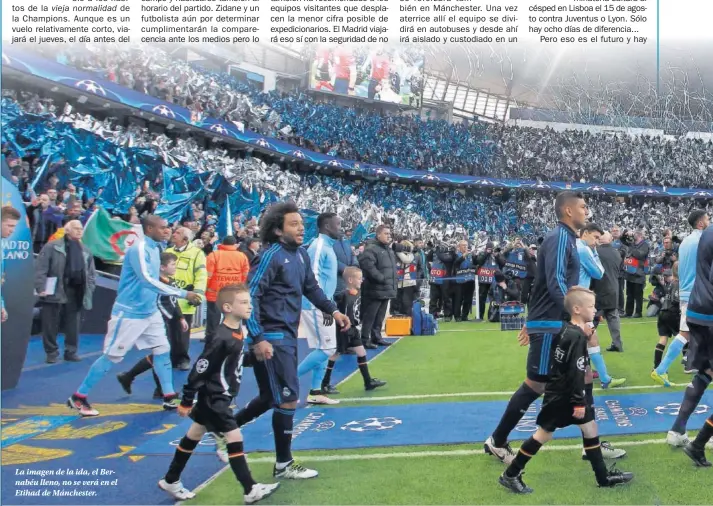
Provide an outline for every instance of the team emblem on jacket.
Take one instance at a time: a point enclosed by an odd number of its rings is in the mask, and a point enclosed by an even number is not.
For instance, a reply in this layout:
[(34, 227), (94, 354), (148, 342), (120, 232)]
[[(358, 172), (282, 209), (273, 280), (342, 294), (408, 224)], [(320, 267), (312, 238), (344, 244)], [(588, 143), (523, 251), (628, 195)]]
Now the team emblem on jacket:
[(196, 364), (196, 370), (198, 374), (202, 374), (203, 373), (207, 370), (209, 366), (209, 362), (208, 360), (203, 358), (203, 359), (198, 360)]
[(282, 393), (284, 397), (288, 397), (292, 394), (291, 390), (287, 387), (284, 387)]
[(583, 356), (577, 360), (577, 367), (580, 371), (584, 371), (585, 369), (585, 357)]

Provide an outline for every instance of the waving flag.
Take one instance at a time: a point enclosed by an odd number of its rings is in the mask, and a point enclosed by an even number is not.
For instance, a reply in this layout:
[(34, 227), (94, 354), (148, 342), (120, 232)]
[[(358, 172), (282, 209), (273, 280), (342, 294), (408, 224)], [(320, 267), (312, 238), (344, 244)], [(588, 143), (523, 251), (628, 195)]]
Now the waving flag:
[(233, 224), (233, 220), (231, 211), (229, 198), (226, 197), (221, 214), (220, 214), (216, 228), (216, 232), (219, 239), (221, 240), (226, 237), (234, 235)]
[(108, 262), (117, 263), (123, 261), (126, 249), (139, 239), (143, 238), (143, 232), (140, 225), (134, 225), (119, 219), (112, 219), (108, 212), (102, 208), (98, 208), (87, 221), (82, 242), (87, 246), (94, 256)]

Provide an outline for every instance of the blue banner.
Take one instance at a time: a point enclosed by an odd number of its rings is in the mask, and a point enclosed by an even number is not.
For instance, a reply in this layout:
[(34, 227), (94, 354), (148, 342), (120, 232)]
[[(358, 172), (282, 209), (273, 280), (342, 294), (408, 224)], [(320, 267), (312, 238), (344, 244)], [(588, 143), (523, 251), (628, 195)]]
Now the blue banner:
[(525, 249), (513, 249), (507, 256), (505, 265), (503, 269), (504, 272), (510, 272), (522, 279), (527, 278), (527, 261), (525, 257)]
[(2, 63), (4, 68), (8, 67), (24, 73), (31, 74), (103, 99), (113, 101), (168, 120), (194, 126), (241, 143), (245, 143), (258, 149), (301, 161), (309, 162), (366, 177), (393, 180), (408, 184), (419, 183), (425, 185), (458, 185), (462, 187), (475, 187), (499, 189), (515, 189), (535, 191), (551, 191), (574, 190), (597, 194), (692, 197), (713, 199), (713, 189), (696, 189), (614, 185), (603, 183), (540, 182), (529, 180), (501, 179), (442, 173), (435, 173), (375, 165), (342, 159), (300, 148), (273, 138), (247, 131), (241, 132), (231, 123), (208, 117), (199, 117), (188, 109), (135, 91), (112, 82), (47, 59), (16, 47), (3, 47)]
[(3, 390), (15, 388), (19, 380), (25, 359), (31, 330), (33, 307), (36, 301), (33, 293), (34, 265), (32, 235), (25, 207), (19, 190), (11, 181), (12, 175), (3, 155), (2, 160), (2, 206), (10, 206), (19, 211), (21, 216), (11, 236), (2, 239), (2, 291), (3, 307), (8, 319), (1, 325), (2, 340), (1, 345), (1, 384)]

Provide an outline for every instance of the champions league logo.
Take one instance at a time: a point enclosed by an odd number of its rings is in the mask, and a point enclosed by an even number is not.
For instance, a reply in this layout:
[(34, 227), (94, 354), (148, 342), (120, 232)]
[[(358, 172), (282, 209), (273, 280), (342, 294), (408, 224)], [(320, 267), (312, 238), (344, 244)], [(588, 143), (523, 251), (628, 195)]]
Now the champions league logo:
[(262, 138), (259, 139), (255, 141), (255, 143), (258, 146), (264, 148), (271, 148), (271, 144), (266, 139)]
[(605, 192), (606, 190), (604, 187), (600, 186), (594, 186), (589, 188), (589, 191), (596, 192)]
[(422, 176), (420, 179), (424, 181), (430, 181), (428, 182), (436, 181), (440, 181), (441, 179), (440, 177), (433, 174), (427, 174), (429, 175)]
[[(657, 406), (655, 409), (656, 414), (663, 415), (678, 416), (680, 408), (680, 403), (668, 403), (662, 406)], [(703, 404), (699, 404), (695, 409), (694, 414), (702, 414), (707, 412), (709, 408), (708, 406)]]
[(337, 160), (330, 160), (327, 164), (328, 166), (333, 167), (340, 167), (343, 165)]
[(165, 105), (161, 105), (155, 106), (152, 108), (152, 112), (161, 116), (173, 119), (175, 119), (175, 114), (170, 108)]
[(293, 156), (297, 158), (304, 159), (306, 158), (306, 156), (303, 152), (299, 150), (296, 150), (291, 153), (292, 155)]
[(218, 124), (215, 124), (210, 127), (210, 130), (221, 135), (227, 136), (228, 132), (222, 125)]
[(88, 92), (106, 97), (106, 91), (98, 84), (94, 81), (90, 80), (81, 80), (75, 83), (75, 87)]
[(661, 193), (657, 190), (652, 188), (647, 188), (643, 190), (642, 189), (642, 193), (648, 195), (657, 194)]
[(393, 417), (386, 417), (382, 418), (369, 418), (359, 421), (350, 421), (340, 428), (343, 430), (348, 430), (354, 432), (360, 432), (380, 430), (390, 430), (403, 423), (402, 421)]
[(699, 191), (695, 193), (694, 192), (693, 197), (699, 197), (708, 198), (713, 197), (713, 195), (711, 192), (703, 191)]

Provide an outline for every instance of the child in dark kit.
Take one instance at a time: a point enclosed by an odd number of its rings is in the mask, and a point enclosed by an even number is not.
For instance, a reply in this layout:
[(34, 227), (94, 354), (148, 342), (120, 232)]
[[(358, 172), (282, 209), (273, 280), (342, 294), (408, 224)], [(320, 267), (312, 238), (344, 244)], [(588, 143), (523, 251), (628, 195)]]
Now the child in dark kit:
[[(658, 315), (657, 324), (659, 339), (655, 349), (654, 362), (654, 373), (660, 365), (667, 342), (670, 338), (678, 335), (680, 330), (681, 312), (679, 290), (678, 267), (678, 262), (675, 262), (671, 271), (664, 271), (664, 295), (661, 299), (661, 309)], [(663, 373), (659, 375), (665, 386), (671, 386), (667, 373)]]
[(230, 467), (243, 488), (245, 504), (252, 504), (270, 495), (278, 488), (279, 484), (259, 484), (253, 480), (244, 454), (243, 437), (230, 406), (234, 398), (238, 395), (243, 370), (243, 345), (247, 334), (242, 322), (250, 317), (252, 310), (250, 293), (247, 285), (231, 285), (221, 289), (215, 302), (223, 315), (223, 320), (211, 341), (207, 343), (203, 352), (194, 365), (189, 375), (178, 411), (179, 416), (189, 416), (194, 422), (179, 443), (166, 475), (158, 482), (158, 486), (179, 501), (195, 498), (195, 494), (184, 488), (180, 481), (180, 477), (191, 455), (206, 432), (220, 433), (225, 438)]
[(594, 330), (592, 323), (596, 312), (594, 293), (582, 287), (573, 287), (567, 293), (564, 300), (565, 309), (571, 316), (571, 323), (567, 323), (555, 350), (553, 370), (550, 381), (546, 385), (541, 411), (537, 419), (538, 428), (535, 434), (523, 443), (516, 456), (499, 480), (500, 484), (516, 493), (525, 494), (533, 492), (522, 480), (523, 469), (545, 443), (551, 440), (556, 429), (578, 424), (582, 432), (584, 449), (594, 471), (599, 486), (608, 487), (629, 482), (633, 479), (633, 474), (607, 469), (603, 457), (593, 410), (593, 406), (588, 406), (585, 400), (585, 384), (591, 384), (592, 376), (587, 349), (587, 342)]
[[(188, 331), (188, 324), (184, 318), (175, 296), (163, 295), (158, 298), (158, 305), (165, 324), (167, 334), (171, 343), (170, 334), (175, 327), (172, 322), (179, 319), (182, 331)], [(131, 395), (132, 391), (131, 385), (137, 376), (153, 368), (152, 355), (150, 354), (140, 360), (128, 371), (117, 375), (117, 379), (126, 393)], [(161, 282), (170, 286), (176, 286), (173, 279), (176, 271), (177, 256), (171, 253), (161, 253), (160, 280)], [(154, 399), (161, 399), (163, 396), (157, 374), (153, 372), (156, 388), (153, 395)], [(169, 403), (164, 403), (164, 409), (176, 409), (179, 403), (178, 397)]]
[(340, 393), (330, 384), (331, 376), (334, 366), (340, 355), (351, 349), (355, 352), (359, 369), (363, 377), (365, 389), (369, 391), (387, 384), (386, 382), (371, 377), (369, 372), (366, 355), (360, 335), (360, 289), (363, 279), (362, 271), (358, 267), (348, 266), (344, 271), (342, 276), (346, 284), (346, 289), (334, 297), (340, 311), (351, 319), (352, 326), (346, 333), (337, 328), (337, 352), (330, 357), (325, 375), (322, 382), (322, 392), (334, 395)]

